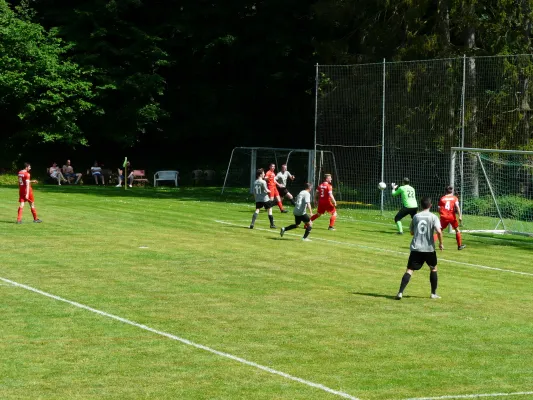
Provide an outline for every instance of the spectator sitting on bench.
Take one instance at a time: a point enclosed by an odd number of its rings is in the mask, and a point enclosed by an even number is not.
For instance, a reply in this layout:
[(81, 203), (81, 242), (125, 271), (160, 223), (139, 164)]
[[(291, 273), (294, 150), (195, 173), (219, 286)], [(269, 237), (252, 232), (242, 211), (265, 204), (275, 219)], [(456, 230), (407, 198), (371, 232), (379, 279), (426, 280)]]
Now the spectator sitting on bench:
[(98, 177), (102, 177), (101, 178), (102, 185), (105, 185), (105, 182), (104, 177), (102, 173), (102, 169), (99, 165), (97, 161), (95, 161), (94, 166), (90, 168), (91, 172), (91, 173), (95, 180), (95, 184), (98, 185)]
[(62, 168), (63, 174), (67, 179), (70, 185), (71, 179), (76, 178), (75, 184), (78, 184), (80, 179), (81, 179), (82, 175), (81, 173), (75, 173), (71, 164), (71, 160), (67, 160), (65, 165)]
[(56, 165), (58, 164), (54, 162), (50, 168), (49, 169), (49, 173), (51, 178), (57, 180), (59, 186), (60, 184), (61, 186), (61, 182), (67, 182), (67, 181), (63, 175), (60, 168)]
[[(134, 177), (133, 174), (133, 170), (131, 166), (130, 161), (127, 161), (126, 166), (126, 173), (130, 173), (128, 175), (128, 181), (129, 183), (128, 185), (131, 189), (133, 182)], [(118, 168), (118, 177), (119, 181), (116, 187), (121, 187), (125, 179), (124, 174), (124, 169)]]

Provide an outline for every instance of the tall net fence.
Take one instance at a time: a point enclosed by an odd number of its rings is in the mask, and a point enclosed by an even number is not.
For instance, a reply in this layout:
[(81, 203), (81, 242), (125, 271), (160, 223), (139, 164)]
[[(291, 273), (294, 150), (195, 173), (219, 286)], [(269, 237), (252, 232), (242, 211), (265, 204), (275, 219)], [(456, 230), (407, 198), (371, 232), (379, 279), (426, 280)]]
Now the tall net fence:
[[(445, 187), (450, 181), (450, 148), (456, 146), (483, 148), (533, 150), (530, 101), (533, 89), (529, 83), (533, 75), (533, 55), (516, 55), (500, 57), (473, 57), (407, 62), (388, 62), (373, 64), (333, 66), (323, 65), (317, 66), (317, 103), (315, 143), (317, 151), (330, 152), (336, 163), (338, 177), (334, 175), (334, 187), (346, 207), (398, 209), (399, 199), (390, 197), (390, 190), (379, 191), (377, 184), (381, 181), (400, 183), (403, 177), (409, 177), (419, 196), (430, 196), (435, 199), (441, 196)], [(479, 161), (476, 157), (463, 154), (459, 161), (462, 172), (478, 168)], [(455, 179), (456, 191), (462, 186), (475, 189), (475, 184), (462, 185), (462, 179), (470, 179), (461, 173)], [(333, 167), (326, 164), (321, 168), (327, 172), (333, 172)], [(531, 199), (531, 190), (526, 190), (522, 196)]]

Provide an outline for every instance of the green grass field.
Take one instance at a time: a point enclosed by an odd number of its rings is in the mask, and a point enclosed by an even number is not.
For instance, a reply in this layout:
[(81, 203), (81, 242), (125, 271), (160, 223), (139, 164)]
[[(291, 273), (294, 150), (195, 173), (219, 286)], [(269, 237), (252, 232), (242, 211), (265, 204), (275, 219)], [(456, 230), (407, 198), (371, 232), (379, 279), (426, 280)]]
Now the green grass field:
[[(43, 224), (32, 224), (29, 208), (25, 209), (23, 225), (15, 224), (18, 194), (16, 186), (0, 185), (1, 260), (0, 265), (0, 399), (337, 399), (382, 400), (476, 398), (533, 398), (533, 238), (464, 234), (465, 251), (457, 252), (454, 235), (445, 234), (445, 250), (439, 253), (439, 300), (429, 299), (429, 269), (415, 272), (401, 302), (394, 300), (408, 257), (410, 235), (396, 236), (392, 216), (370, 211), (340, 210), (336, 231), (327, 231), (327, 216), (316, 220), (310, 242), (301, 242), (302, 229), (279, 236), (279, 230), (269, 230), (266, 214), (261, 212), (254, 230), (248, 229), (254, 206), (247, 193), (233, 192), (220, 197), (218, 189), (200, 188), (161, 189), (137, 188), (126, 191), (116, 188), (35, 186), (36, 207)], [(277, 207), (274, 212), (277, 228), (292, 223), (292, 214), (280, 214)]]

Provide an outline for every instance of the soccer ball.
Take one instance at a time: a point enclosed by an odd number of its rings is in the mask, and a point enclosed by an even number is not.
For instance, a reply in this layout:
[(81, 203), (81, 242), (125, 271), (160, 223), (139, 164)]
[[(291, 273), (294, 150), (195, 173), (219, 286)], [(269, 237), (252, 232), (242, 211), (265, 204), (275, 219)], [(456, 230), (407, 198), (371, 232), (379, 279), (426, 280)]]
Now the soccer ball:
[(386, 183), (382, 182), (381, 181), (378, 185), (379, 189), (382, 190), (386, 189)]

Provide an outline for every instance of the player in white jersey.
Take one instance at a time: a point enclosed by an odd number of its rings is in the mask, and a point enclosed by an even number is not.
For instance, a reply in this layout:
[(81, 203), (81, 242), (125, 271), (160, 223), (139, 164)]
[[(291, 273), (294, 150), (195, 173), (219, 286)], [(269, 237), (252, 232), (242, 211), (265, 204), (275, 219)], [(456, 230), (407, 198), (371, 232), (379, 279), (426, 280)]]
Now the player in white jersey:
[[(296, 198), (295, 205), (293, 212), (295, 220), (295, 223), (286, 227), (280, 229), (280, 235), (282, 238), (286, 231), (298, 228), (302, 221), (304, 222), (305, 232), (302, 240), (306, 241), (310, 241), (308, 237), (312, 228), (312, 223), (310, 219), (310, 214), (312, 214), (311, 200), (311, 196), (312, 184), (306, 182), (305, 189), (300, 192)], [(309, 211), (309, 214), (306, 212)]]
[(270, 191), (267, 187), (267, 183), (264, 179), (265, 174), (263, 168), (256, 170), (256, 181), (254, 181), (253, 192), (255, 197), (256, 209), (253, 215), (251, 223), (249, 227), (250, 229), (254, 229), (255, 222), (261, 208), (267, 209), (268, 216), (270, 223), (270, 228), (276, 228), (273, 217), (272, 212), (272, 203), (269, 198)]
[(275, 179), (280, 198), (283, 200), (286, 196), (294, 207), (295, 202), (292, 194), (288, 191), (287, 187), (287, 183), (288, 179), (293, 180), (295, 179), (295, 176), (290, 173), (287, 169), (287, 165), (283, 164), (281, 167), (281, 171), (276, 175)]
[(430, 198), (424, 197), (421, 202), (423, 211), (414, 216), (410, 226), (410, 231), (413, 236), (410, 247), (411, 252), (409, 258), (406, 271), (402, 278), (400, 288), (396, 298), (397, 300), (401, 300), (403, 296), (403, 292), (409, 281), (414, 271), (421, 269), (425, 262), (430, 268), (431, 299), (441, 298), (435, 293), (438, 285), (437, 266), (437, 257), (435, 249), (434, 232), (436, 232), (439, 242), (439, 249), (443, 250), (443, 239), (440, 221), (438, 217), (429, 211), (432, 205)]

